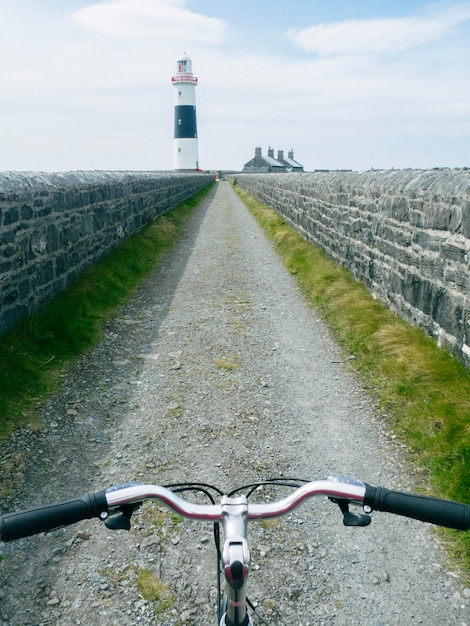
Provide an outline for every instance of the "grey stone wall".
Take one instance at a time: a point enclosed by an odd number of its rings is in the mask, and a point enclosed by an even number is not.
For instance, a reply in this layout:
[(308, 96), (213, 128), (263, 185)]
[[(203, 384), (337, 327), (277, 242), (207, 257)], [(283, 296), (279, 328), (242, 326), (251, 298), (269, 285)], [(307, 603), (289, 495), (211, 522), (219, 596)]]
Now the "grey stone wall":
[(157, 217), (209, 184), (213, 179), (212, 175), (153, 172), (100, 172), (34, 173), (0, 172), (0, 333), (3, 333), (67, 286), (86, 268), (92, 265), (121, 241), (139, 230)]
[(305, 237), (322, 248), (336, 263), (342, 263), (380, 299), (406, 320), (423, 328), (468, 365), (470, 360), (470, 170), (395, 170), (359, 172), (317, 172), (309, 174), (280, 174), (238, 175), (236, 179), (238, 184), (279, 213)]

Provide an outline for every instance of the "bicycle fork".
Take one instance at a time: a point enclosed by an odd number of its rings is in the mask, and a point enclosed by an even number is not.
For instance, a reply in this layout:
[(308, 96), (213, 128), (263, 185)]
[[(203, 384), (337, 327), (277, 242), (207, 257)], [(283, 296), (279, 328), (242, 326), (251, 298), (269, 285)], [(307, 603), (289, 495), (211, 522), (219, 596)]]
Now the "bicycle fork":
[(226, 585), (226, 611), (220, 622), (220, 626), (252, 626), (253, 622), (247, 612), (246, 587), (250, 563), (250, 556), (247, 539), (248, 505), (247, 499), (244, 495), (236, 498), (226, 496), (222, 497), (222, 521), (224, 532), (224, 544), (222, 552), (222, 562)]

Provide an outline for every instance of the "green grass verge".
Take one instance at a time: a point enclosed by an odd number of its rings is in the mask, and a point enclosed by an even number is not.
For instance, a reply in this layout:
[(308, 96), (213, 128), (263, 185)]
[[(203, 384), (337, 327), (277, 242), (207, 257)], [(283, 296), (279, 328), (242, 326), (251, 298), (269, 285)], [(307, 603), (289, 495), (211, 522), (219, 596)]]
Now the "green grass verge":
[[(470, 371), (423, 332), (401, 320), (384, 305), (373, 298), (365, 287), (346, 270), (336, 265), (318, 248), (307, 242), (277, 214), (236, 185), (235, 190), (270, 238), (283, 259), (286, 268), (295, 275), (306, 300), (317, 308), (332, 330), (339, 344), (356, 358), (351, 362), (361, 377), (365, 387), (378, 400), (384, 417), (410, 451), (410, 466), (415, 468), (417, 487), (432, 495), (470, 503)], [(470, 533), (446, 532), (444, 536), (452, 538), (452, 548), (470, 573)]]
[(30, 317), (0, 338), (0, 443), (17, 427), (26, 425), (39, 426), (35, 410), (42, 401), (56, 389), (60, 375), (67, 366), (97, 341), (103, 326), (129, 299), (137, 286), (159, 263), (163, 255), (178, 239), (185, 223), (193, 210), (209, 192), (213, 185), (209, 185), (121, 244), (95, 266), (84, 272), (74, 284), (55, 298), (36, 314)]

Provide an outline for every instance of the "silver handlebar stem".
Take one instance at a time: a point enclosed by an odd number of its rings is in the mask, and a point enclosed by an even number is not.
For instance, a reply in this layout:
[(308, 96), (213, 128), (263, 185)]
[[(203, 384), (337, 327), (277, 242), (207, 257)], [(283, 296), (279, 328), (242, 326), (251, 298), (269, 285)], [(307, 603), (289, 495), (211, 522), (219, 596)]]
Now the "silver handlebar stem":
[(245, 495), (236, 498), (226, 496), (222, 497), (222, 520), (225, 540), (222, 552), (222, 562), (226, 583), (227, 609), (221, 620), (220, 625), (225, 626), (226, 623), (233, 624), (251, 624), (251, 619), (247, 618), (246, 595), (246, 585), (249, 572), (250, 556), (247, 539), (248, 509), (248, 501)]

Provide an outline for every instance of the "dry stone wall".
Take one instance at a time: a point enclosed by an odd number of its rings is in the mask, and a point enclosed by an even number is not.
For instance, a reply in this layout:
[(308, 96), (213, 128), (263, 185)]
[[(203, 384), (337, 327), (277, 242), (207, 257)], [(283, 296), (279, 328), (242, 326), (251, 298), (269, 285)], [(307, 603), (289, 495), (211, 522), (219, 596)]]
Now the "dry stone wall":
[(35, 173), (0, 172), (0, 334), (4, 332), (66, 287), (86, 268), (91, 266), (122, 241), (165, 212), (209, 184), (214, 178), (208, 174), (179, 174), (159, 172), (99, 172)]
[(336, 263), (342, 263), (378, 298), (405, 319), (420, 326), (448, 347), (463, 361), (470, 366), (470, 170), (394, 170), (359, 172), (316, 172), (308, 174), (275, 174), (237, 175), (237, 183), (280, 214), (306, 238), (322, 248)]

